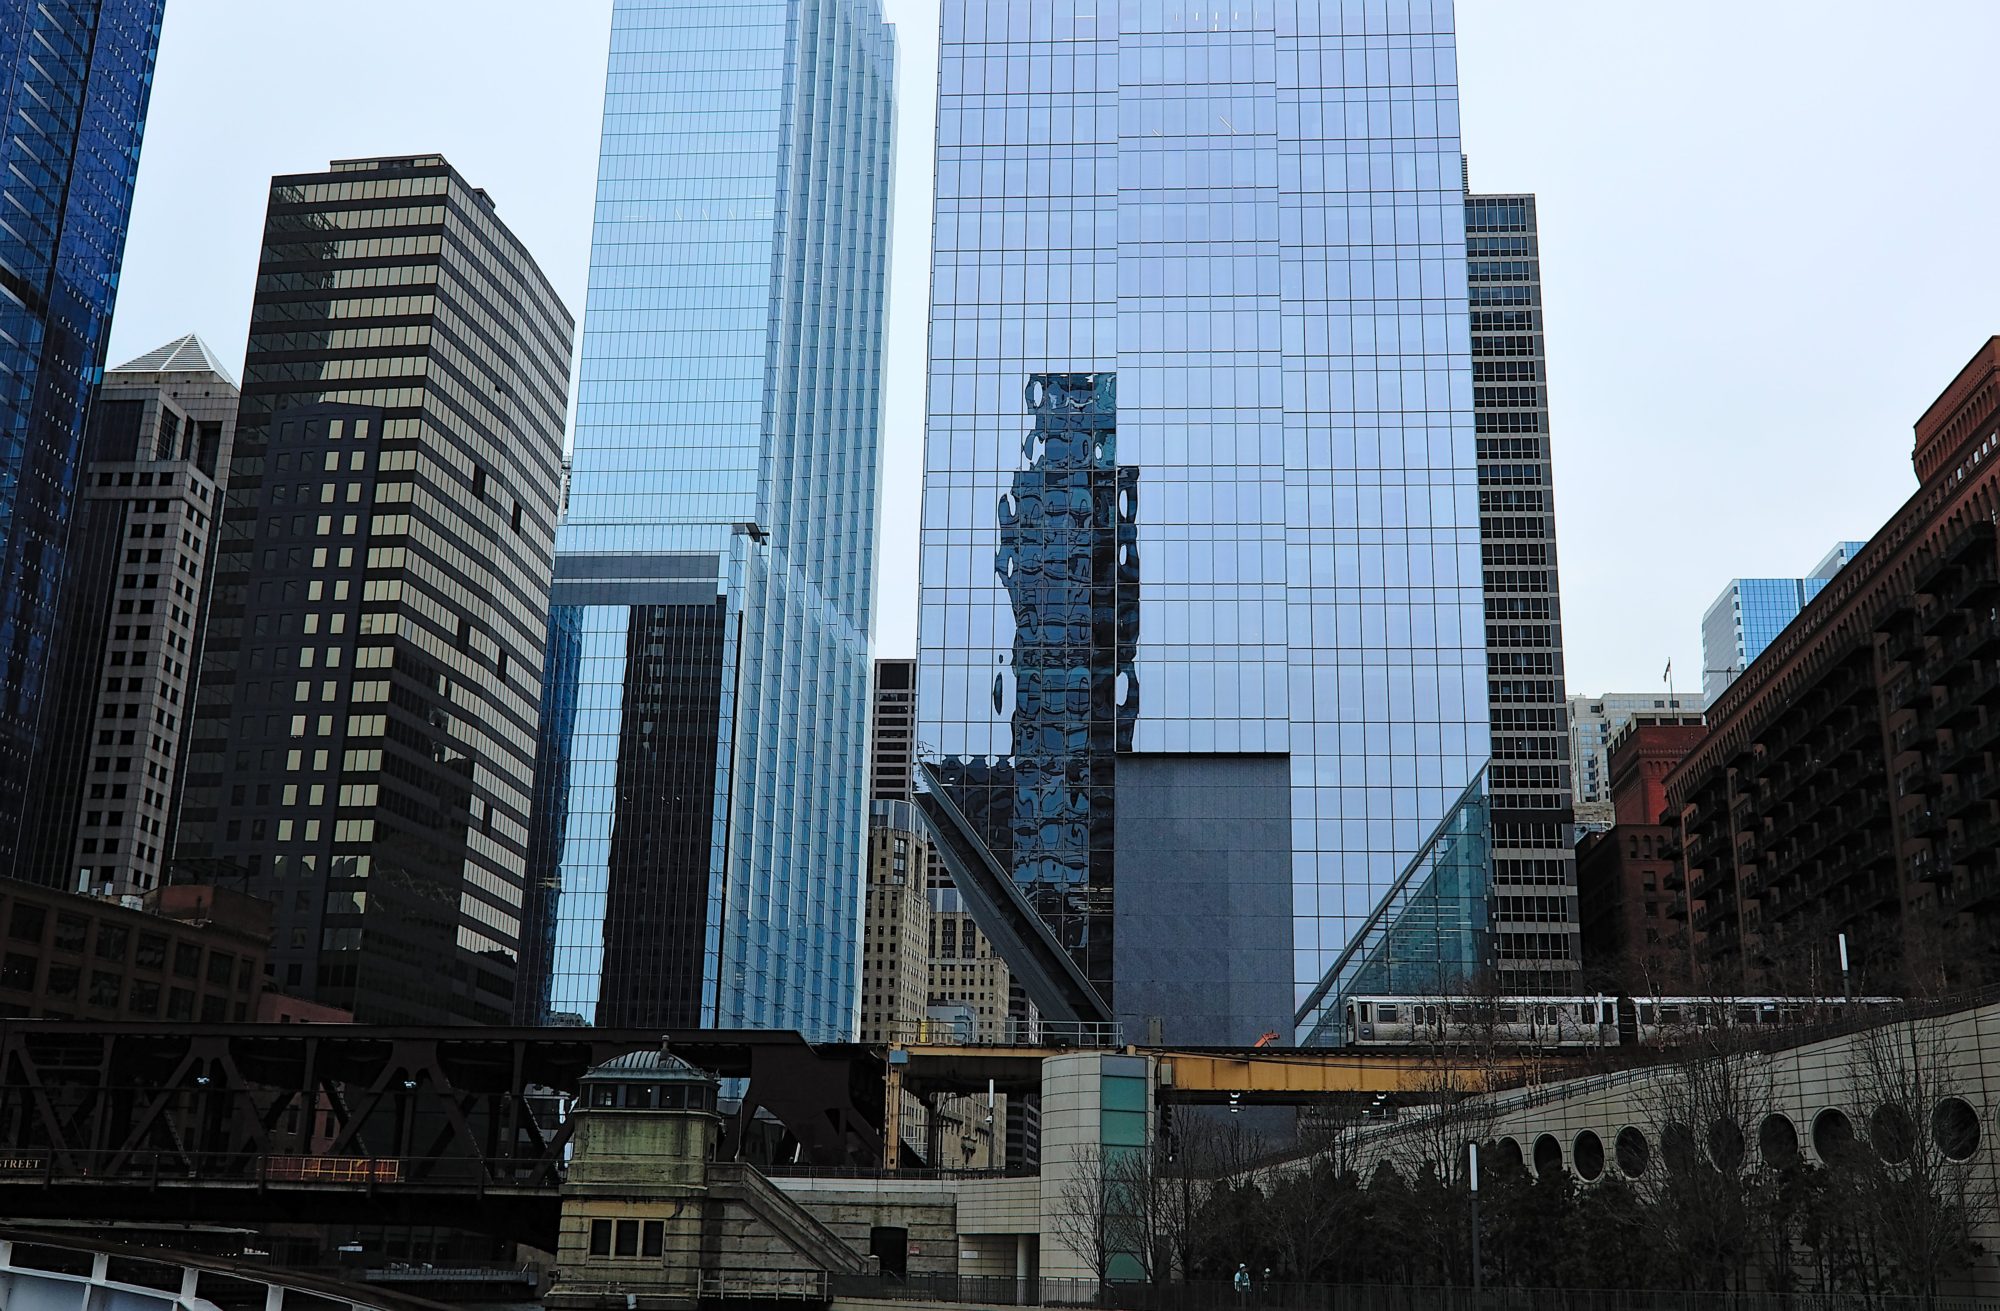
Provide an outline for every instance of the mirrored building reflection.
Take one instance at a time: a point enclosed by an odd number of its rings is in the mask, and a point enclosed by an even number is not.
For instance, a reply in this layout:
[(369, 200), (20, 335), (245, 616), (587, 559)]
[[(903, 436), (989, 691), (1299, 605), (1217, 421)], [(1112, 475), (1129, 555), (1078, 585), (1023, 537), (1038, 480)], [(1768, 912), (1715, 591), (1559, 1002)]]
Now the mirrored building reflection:
[(569, 507), (558, 545), (552, 631), (565, 657), (551, 662), (537, 772), (542, 805), (531, 844), (538, 916), (522, 1017), (614, 1025), (792, 1027), (818, 1039), (851, 1037), (855, 1016), (866, 813), (869, 652), (891, 163), (894, 36), (874, 0), (617, 0), (614, 9)]
[[(1005, 573), (1015, 480), (1035, 470), (1021, 388), (1036, 374), (1116, 375), (1117, 462), (1144, 492), (1128, 548), (1144, 569), (1110, 617), (1132, 634), (1105, 642), (1114, 679), (1129, 639), (1133, 714), (1108, 720), (1115, 772), (1110, 860), (1091, 854), (1089, 884), (1108, 900), (1116, 948), (1106, 958), (1087, 937), (1070, 945), (1132, 1033), (1175, 1041), (1247, 1041), (1272, 1028), (1291, 1034), (1294, 1014), (1485, 763), (1490, 748), (1454, 36), (1450, 4), (1260, 1), (1209, 9), (1168, 0), (948, 0), (943, 7), (919, 643), (920, 736), (958, 780), (983, 779), (988, 798), (1047, 741), (1003, 690), (1023, 686), (1020, 588)], [(1065, 807), (1099, 778), (1095, 744), (1067, 754), (1065, 799), (1050, 816), (980, 816), (997, 845), (1079, 832)], [(1029, 883), (1044, 867), (1024, 851), (995, 849)]]

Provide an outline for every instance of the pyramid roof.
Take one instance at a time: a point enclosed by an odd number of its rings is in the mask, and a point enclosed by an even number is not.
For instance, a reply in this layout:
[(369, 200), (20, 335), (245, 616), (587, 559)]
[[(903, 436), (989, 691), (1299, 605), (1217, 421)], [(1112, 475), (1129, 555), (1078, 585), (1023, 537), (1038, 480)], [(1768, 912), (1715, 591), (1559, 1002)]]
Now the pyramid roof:
[(150, 373), (207, 372), (216, 374), (234, 386), (238, 385), (231, 372), (221, 364), (212, 351), (197, 335), (191, 333), (112, 369), (111, 373)]

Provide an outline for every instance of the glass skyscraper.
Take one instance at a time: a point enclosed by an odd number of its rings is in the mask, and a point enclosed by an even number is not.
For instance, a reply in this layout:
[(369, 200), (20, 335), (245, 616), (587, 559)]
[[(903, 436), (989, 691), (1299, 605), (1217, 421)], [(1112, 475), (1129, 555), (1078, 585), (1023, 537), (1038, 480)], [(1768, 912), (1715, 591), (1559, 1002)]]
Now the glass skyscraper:
[(86, 407), (101, 377), (152, 79), (164, 0), (48, 0), (7, 5), (0, 13), (0, 313), (0, 575), (0, 871), (13, 874), (44, 702), (50, 651), (65, 572), (68, 526), (75, 509)]
[(1848, 561), (1867, 544), (1863, 541), (1839, 541), (1804, 578), (1740, 578), (1731, 580), (1703, 618), (1703, 692), (1711, 704), (1790, 623)]
[(850, 1037), (854, 1023), (866, 815), (868, 675), (893, 124), (894, 35), (874, 0), (620, 0), (615, 4), (568, 520), (559, 537), (533, 863), (541, 920), (526, 1018), (564, 1015), (603, 1025), (783, 1027), (823, 1039)]
[(946, 0), (943, 9), (919, 648), (919, 735), (996, 853), (1123, 1019), (1176, 1041), (1242, 1041), (1283, 1028), (1488, 760), (1489, 722), (1453, 18), (1446, 0), (1250, 0), (1210, 8), (1171, 0)]

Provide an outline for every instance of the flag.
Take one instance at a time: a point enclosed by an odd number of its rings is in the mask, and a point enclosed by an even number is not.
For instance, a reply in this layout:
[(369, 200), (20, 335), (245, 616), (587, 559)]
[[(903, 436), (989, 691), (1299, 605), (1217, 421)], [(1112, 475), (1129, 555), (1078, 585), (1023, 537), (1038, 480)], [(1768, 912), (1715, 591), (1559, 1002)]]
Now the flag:
[(1666, 664), (1663, 674), (1663, 683), (1670, 683), (1671, 679), (1672, 669), (1671, 657)]

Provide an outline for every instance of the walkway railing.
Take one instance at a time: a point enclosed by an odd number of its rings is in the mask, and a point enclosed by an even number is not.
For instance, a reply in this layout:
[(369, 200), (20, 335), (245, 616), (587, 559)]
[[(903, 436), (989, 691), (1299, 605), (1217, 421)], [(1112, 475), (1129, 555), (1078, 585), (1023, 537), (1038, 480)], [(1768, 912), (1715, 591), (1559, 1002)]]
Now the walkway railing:
[(1083, 1307), (1122, 1311), (2000, 1311), (2000, 1299), (1965, 1296), (1899, 1297), (1854, 1293), (1726, 1293), (1679, 1290), (1567, 1290), (1561, 1289), (1405, 1287), (1390, 1284), (1346, 1285), (1255, 1281), (1248, 1292), (1237, 1292), (1230, 1281), (1194, 1281), (1159, 1285), (1082, 1279), (992, 1276), (862, 1276), (833, 1276), (829, 1290), (836, 1299), (842, 1298), (1003, 1306)]
[(891, 1027), (891, 1040), (910, 1047), (943, 1046), (1082, 1048), (1115, 1048), (1123, 1045), (1122, 1027), (1118, 1022), (1029, 1020), (1010, 1017), (997, 1023), (978, 1024), (960, 1017), (936, 1018)]

